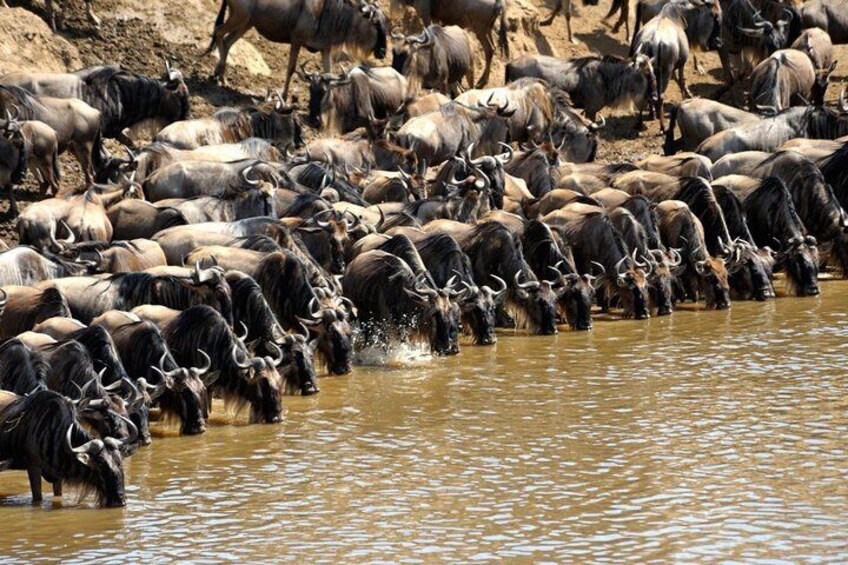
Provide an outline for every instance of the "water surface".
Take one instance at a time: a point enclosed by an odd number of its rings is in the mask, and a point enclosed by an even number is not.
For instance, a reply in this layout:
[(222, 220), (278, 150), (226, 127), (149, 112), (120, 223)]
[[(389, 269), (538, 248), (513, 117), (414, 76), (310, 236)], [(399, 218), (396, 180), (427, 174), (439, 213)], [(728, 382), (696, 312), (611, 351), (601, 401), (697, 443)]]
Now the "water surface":
[(25, 472), (0, 474), (0, 562), (29, 563), (41, 560), (139, 562), (297, 561), (301, 563), (383, 561), (418, 562), (511, 559), (618, 563), (743, 561), (748, 562), (847, 562), (848, 554), (848, 282), (825, 282), (822, 297), (735, 304), (726, 312), (685, 311), (647, 321), (598, 321), (593, 332), (541, 337), (503, 334), (495, 348), (465, 347), (457, 358), (416, 360), (412, 367), (359, 367), (349, 376), (323, 379), (319, 396), (287, 399), (284, 424), (212, 426), (202, 437), (159, 437), (127, 462), (128, 507), (114, 510), (50, 502), (32, 509)]

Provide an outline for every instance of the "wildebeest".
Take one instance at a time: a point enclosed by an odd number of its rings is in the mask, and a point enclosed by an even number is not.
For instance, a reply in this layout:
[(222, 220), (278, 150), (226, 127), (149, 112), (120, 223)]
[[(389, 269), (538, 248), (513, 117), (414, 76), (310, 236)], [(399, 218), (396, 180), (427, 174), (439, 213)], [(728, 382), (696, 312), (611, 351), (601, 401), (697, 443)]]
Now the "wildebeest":
[(276, 368), (282, 360), (282, 353), (276, 345), (270, 344), (275, 356), (257, 357), (251, 356), (242, 338), (232, 331), (223, 317), (216, 310), (204, 305), (197, 305), (189, 308), (182, 312), (160, 307), (142, 306), (134, 309), (133, 313), (158, 325), (167, 344), (179, 366), (208, 366), (210, 372), (218, 375), (208, 386), (211, 392), (218, 391), (237, 414), (248, 406), (250, 410), (249, 423), (267, 422), (266, 423), (280, 422), (282, 412), (281, 397), (284, 385)]
[(100, 112), (102, 119), (102, 136), (109, 138), (115, 138), (132, 147), (133, 141), (124, 133), (127, 128), (151, 129), (156, 131), (175, 121), (188, 119), (190, 112), (190, 97), (181, 72), (174, 68), (166, 61), (164, 74), (161, 80), (108, 65), (89, 67), (73, 73), (13, 73), (0, 77), (0, 83), (20, 86), (35, 95), (63, 99), (79, 99)]
[(818, 69), (827, 69), (834, 63), (833, 54), (833, 47), (829, 34), (818, 27), (812, 27), (804, 30), (798, 38), (792, 43), (791, 48), (799, 50), (807, 54), (813, 63), (814, 68)]
[(495, 50), (495, 43), (492, 38), (495, 24), (499, 22), (497, 37), (498, 48), (505, 57), (509, 57), (506, 17), (506, 2), (502, 0), (465, 0), (455, 3), (436, 2), (432, 0), (394, 0), (394, 4), (398, 6), (412, 5), (422, 21), (424, 26), (429, 27), (434, 21), (448, 26), (455, 25), (471, 31), (477, 38), (483, 48), (484, 60), (484, 69), (476, 87), (481, 88), (487, 84), (489, 78), (491, 63)]
[(33, 350), (19, 340), (12, 338), (0, 345), (0, 390), (7, 391), (22, 396), (40, 390), (47, 390), (46, 380), (51, 369), (43, 355)]
[(365, 58), (372, 52), (377, 59), (384, 59), (387, 48), (387, 19), (378, 6), (363, 0), (222, 0), (207, 54), (216, 46), (220, 57), (214, 75), (222, 84), (226, 84), (225, 72), (229, 50), (250, 28), (255, 28), (260, 35), (273, 42), (290, 44), (290, 49), (285, 83), (282, 94), (283, 99), (287, 97), (291, 78), (296, 68), (300, 48), (304, 47), (311, 51), (321, 51), (324, 73), (330, 72), (331, 55), (334, 50), (343, 49), (360, 58)]
[(723, 261), (709, 254), (702, 224), (685, 203), (677, 200), (665, 200), (656, 207), (662, 239), (669, 248), (678, 249), (686, 268), (678, 275), (681, 298), (688, 298), (697, 301), (700, 295), (704, 297), (706, 307), (713, 309), (725, 309), (730, 307), (730, 290), (727, 270)]
[(801, 18), (804, 28), (810, 28), (817, 27), (827, 32), (835, 44), (843, 44), (848, 43), (848, 12), (845, 0), (810, 0), (801, 6)]
[(468, 89), (474, 88), (474, 64), (468, 36), (460, 27), (432, 25), (426, 28), (421, 34), (404, 36), (396, 33), (391, 34), (394, 40), (392, 67), (406, 77), (410, 82), (410, 92), (417, 92), (420, 87), (437, 90), (454, 98), (462, 91), (461, 81), (465, 77)]
[(315, 127), (322, 127), (332, 132), (346, 133), (370, 124), (373, 119), (386, 119), (392, 115), (396, 109), (404, 104), (408, 97), (408, 80), (392, 67), (374, 67), (359, 65), (339, 75), (328, 73), (308, 73), (302, 70), (297, 75), (308, 84), (310, 93), (308, 122)]
[(590, 56), (567, 60), (541, 55), (525, 56), (510, 62), (506, 68), (506, 81), (513, 81), (523, 77), (533, 77), (543, 79), (553, 86), (567, 93), (575, 107), (584, 109), (588, 119), (594, 121), (599, 110), (606, 107), (614, 108), (633, 107), (639, 110), (640, 118), (646, 104), (652, 104), (655, 97), (657, 85), (650, 59), (646, 55), (638, 54), (628, 60), (607, 56)]
[[(52, 31), (56, 32), (64, 27), (64, 10), (57, 10), (55, 6), (57, 0), (45, 0), (45, 6), (47, 13), (48, 23)], [(94, 13), (93, 6), (93, 0), (84, 0), (86, 16), (91, 24), (98, 28), (101, 24), (100, 18)], [(6, 0), (0, 0), (0, 7), (7, 8)], [(61, 4), (65, 0), (59, 0)]]
[(86, 274), (90, 265), (84, 263), (71, 261), (55, 255), (47, 257), (31, 247), (24, 245), (20, 245), (0, 253), (0, 285), (13, 285), (28, 286), (49, 279)]
[(207, 304), (219, 311), (227, 321), (232, 322), (232, 307), (230, 291), (220, 269), (202, 269), (196, 268), (190, 277), (155, 275), (145, 272), (123, 273), (102, 278), (88, 277), (72, 277), (41, 282), (41, 288), (57, 288), (67, 301), (73, 317), (87, 324), (94, 318), (110, 310), (128, 310), (142, 304), (162, 305), (174, 308), (187, 308), (194, 305)]
[(10, 205), (10, 212), (14, 215), (18, 214), (14, 186), (25, 184), (29, 160), (29, 148), (19, 123), (12, 119), (7, 109), (8, 118), (0, 133), (0, 188), (6, 189)]
[(294, 107), (285, 105), (280, 97), (272, 98), (259, 105), (242, 108), (221, 108), (210, 117), (175, 122), (167, 126), (156, 135), (155, 141), (165, 143), (179, 149), (191, 150), (201, 146), (240, 142), (253, 136), (269, 140), (281, 147), (292, 145), (300, 148), (303, 144), (302, 132)]
[(684, 67), (689, 57), (690, 46), (697, 49), (708, 50), (719, 47), (722, 12), (718, 0), (674, 0), (663, 7), (660, 14), (647, 23), (633, 38), (630, 51), (631, 56), (641, 53), (650, 57), (657, 84), (656, 112), (660, 121), (660, 129), (664, 131), (663, 105), (665, 91), (676, 70), (677, 81), (684, 96), (688, 98), (692, 95), (685, 82)]
[(125, 240), (85, 242), (66, 245), (60, 255), (65, 256), (70, 260), (80, 262), (88, 267), (91, 272), (118, 274), (124, 272), (142, 271), (150, 268), (167, 264), (165, 255), (158, 243), (147, 239), (137, 239), (128, 241)]
[[(203, 433), (208, 415), (208, 400), (205, 379), (211, 382), (215, 375), (205, 376), (211, 365), (185, 368), (178, 366), (157, 326), (128, 312), (108, 311), (93, 320), (91, 325), (104, 327), (110, 334), (128, 374), (135, 376), (140, 387), (151, 388), (149, 395), (150, 401), (159, 405), (165, 418), (178, 420), (181, 433), (189, 435)], [(142, 379), (151, 387), (144, 386)]]
[[(312, 352), (303, 335), (292, 335), (285, 332), (279, 324), (258, 283), (247, 274), (237, 271), (228, 271), (225, 275), (233, 296), (234, 323), (247, 329), (247, 334), (244, 339), (248, 349), (258, 356), (275, 354), (274, 347), (281, 349), (282, 358), (277, 368), (284, 380), (286, 392), (298, 391), (304, 396), (313, 394), (319, 391), (312, 357)], [(334, 319), (337, 313), (333, 312)]]
[(0, 131), (0, 187), (7, 186), (10, 203), (10, 209), (13, 214), (17, 213), (16, 201), (12, 186), (24, 182), (28, 168), (38, 182), (43, 197), (48, 191), (58, 192), (60, 175), (58, 157), (58, 141), (55, 131), (48, 125), (40, 121), (20, 121), (12, 118), (11, 113), (7, 111), (6, 119)]
[[(649, 318), (649, 299), (645, 269), (631, 255), (619, 233), (615, 230), (606, 211), (602, 208), (575, 202), (562, 209), (546, 215), (543, 220), (558, 232), (570, 244), (578, 271), (587, 273), (598, 272), (593, 267), (593, 261), (602, 266), (595, 284), (599, 287), (604, 286), (605, 299), (618, 298), (626, 315), (641, 319)], [(605, 305), (603, 299), (599, 297), (599, 302)]]
[(819, 169), (813, 161), (796, 151), (779, 151), (761, 163), (752, 171), (751, 176), (762, 178), (777, 176), (783, 180), (792, 196), (794, 207), (807, 233), (815, 237), (819, 245), (830, 246), (830, 257), (840, 268), (844, 277), (848, 277), (848, 215), (839, 202)]
[[(543, 20), (539, 22), (539, 26), (550, 26), (555, 18), (560, 12), (564, 11), (564, 16), (566, 21), (567, 37), (569, 42), (576, 43), (573, 38), (571, 25), (572, 11), (572, 4), (574, 0), (558, 0), (553, 10), (549, 16)], [(598, 0), (583, 0), (583, 5), (598, 5)]]
[(62, 496), (63, 485), (80, 488), (82, 496), (93, 491), (101, 505), (109, 507), (126, 505), (122, 456), (120, 452), (123, 442), (110, 437), (99, 439), (92, 437), (79, 422), (73, 404), (53, 391), (40, 391), (7, 404), (0, 410), (0, 468), (26, 470), (34, 503), (42, 501), (41, 478), (52, 483), (54, 496)]
[(363, 253), (355, 258), (348, 267), (342, 280), (343, 293), (356, 305), (361, 330), (364, 334), (363, 344), (381, 343), (386, 347), (397, 341), (418, 340), (428, 343), (433, 352), (442, 355), (459, 354), (458, 336), (460, 317), (459, 306), (452, 301), (453, 290), (451, 286), (437, 289), (424, 283), (402, 259), (384, 251), (374, 250)]
[(87, 184), (93, 183), (95, 170), (99, 168), (103, 158), (102, 145), (101, 113), (79, 99), (63, 99), (44, 96), (36, 96), (17, 86), (0, 85), (0, 109), (3, 113), (10, 112), (16, 119), (31, 121), (35, 120), (43, 122), (54, 130), (58, 143), (58, 153), (70, 149), (79, 163)]
[(775, 246), (777, 250), (775, 269), (786, 271), (786, 285), (789, 291), (799, 296), (817, 295), (820, 291), (817, 279), (818, 271), (818, 252), (816, 238), (807, 234), (795, 208), (792, 196), (783, 181), (774, 175), (759, 181), (746, 183), (726, 182), (726, 186), (730, 189), (742, 200), (751, 233), (758, 247)]
[(270, 141), (258, 138), (249, 138), (240, 142), (202, 146), (192, 150), (185, 150), (177, 149), (161, 143), (154, 143), (145, 147), (135, 159), (135, 164), (138, 182), (143, 182), (155, 171), (173, 163), (185, 161), (202, 161), (223, 163), (248, 159), (275, 162), (283, 162), (283, 155)]
[(755, 67), (752, 73), (748, 99), (749, 110), (754, 110), (760, 107), (770, 107), (779, 112), (793, 105), (807, 105), (810, 101), (813, 88), (816, 82), (816, 73), (810, 58), (804, 53), (795, 49), (782, 49), (774, 53)]
[(243, 159), (229, 162), (201, 161), (178, 161), (160, 168), (144, 179), (142, 185), (145, 198), (152, 202), (172, 198), (189, 198), (197, 196), (219, 196), (225, 192), (235, 190), (245, 190), (259, 186), (263, 181), (276, 186), (284, 185), (284, 173), (277, 165), (254, 159)]
[(793, 107), (779, 113), (775, 116), (741, 124), (710, 136), (697, 147), (696, 151), (714, 161), (727, 154), (753, 150), (774, 151), (789, 140), (794, 138), (833, 139), (848, 135), (848, 117), (830, 108), (824, 107)]
[[(759, 120), (759, 116), (734, 107), (709, 99), (695, 98), (681, 101), (678, 105), (672, 105), (670, 109), (670, 119), (663, 148), (666, 155), (670, 155), (680, 150), (685, 151), (695, 150), (704, 140), (717, 133), (734, 128), (738, 125), (749, 122), (755, 122)], [(675, 125), (679, 125), (681, 136), (679, 140), (674, 139)]]
[(765, 0), (770, 4), (782, 6), (780, 18), (773, 21), (763, 15), (760, 9), (754, 6), (751, 0), (730, 0), (723, 3), (723, 17), (721, 29), (722, 44), (719, 53), (727, 87), (731, 85), (738, 76), (744, 76), (755, 66), (778, 50), (786, 48), (795, 38), (800, 27), (793, 9), (784, 3)]
[(136, 199), (125, 199), (107, 209), (106, 213), (113, 230), (113, 239), (118, 240), (132, 240), (146, 238), (151, 238), (157, 233), (172, 227), (187, 225), (188, 221), (182, 213), (171, 207), (158, 207), (147, 201)]
[(3, 307), (0, 311), (0, 338), (4, 339), (13, 337), (23, 332), (31, 330), (39, 323), (54, 317), (70, 317), (71, 313), (66, 301), (59, 291), (51, 288), (43, 289), (36, 289), (29, 286), (20, 286), (6, 285), (1, 288), (3, 297), (2, 301)]

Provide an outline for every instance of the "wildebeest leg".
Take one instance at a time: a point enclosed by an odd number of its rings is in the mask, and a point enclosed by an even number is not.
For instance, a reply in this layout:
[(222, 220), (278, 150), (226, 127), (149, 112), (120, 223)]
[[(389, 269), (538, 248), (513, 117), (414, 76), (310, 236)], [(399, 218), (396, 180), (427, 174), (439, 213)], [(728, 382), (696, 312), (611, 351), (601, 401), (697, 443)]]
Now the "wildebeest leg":
[(39, 468), (35, 467), (29, 467), (27, 470), (32, 496), (32, 500), (33, 504), (41, 503), (42, 499), (41, 472)]
[(721, 91), (721, 95), (728, 90), (733, 84), (735, 80), (731, 63), (730, 54), (725, 48), (718, 49), (725, 81), (725, 88)]
[(283, 93), (283, 98), (287, 99), (291, 79), (295, 71), (298, 56), (300, 48), (300, 44), (293, 42), (290, 49), (290, 53), (287, 67), (287, 71)]
[(18, 215), (18, 211), (16, 203), (14, 188), (13, 184), (10, 183), (8, 186), (8, 196), (10, 205), (9, 206), (9, 211), (10, 215), (14, 217)]
[(92, 162), (93, 143), (88, 142), (82, 145), (75, 143), (73, 146), (73, 152), (80, 165), (85, 178), (86, 186), (87, 187), (92, 185), (94, 181), (94, 172)]
[(218, 50), (219, 55), (219, 59), (212, 77), (217, 78), (218, 82), (223, 86), (227, 84), (225, 75), (227, 64), (227, 59), (229, 51), (235, 42), (243, 36), (250, 27), (250, 20), (248, 16), (238, 11), (231, 9), (227, 20), (213, 31), (213, 40)]
[(697, 55), (693, 53), (693, 62), (695, 71), (700, 75), (705, 75), (706, 71), (703, 67), (698, 60)]
[(57, 480), (52, 483), (53, 492), (53, 496), (56, 497), (62, 497), (63, 495), (62, 488), (62, 484), (61, 480)]
[(45, 5), (48, 16), (48, 22), (53, 32), (57, 31), (56, 17), (54, 4), (54, 0), (46, 0)]
[(556, 5), (554, 9), (551, 13), (548, 18), (539, 22), (539, 26), (550, 26), (555, 18), (563, 9), (563, 2), (570, 2), (570, 0), (559, 0)]
[(572, 33), (571, 21), (572, 15), (572, 4), (571, 0), (567, 0), (567, 5), (565, 11), (565, 15), (567, 31), (568, 40), (572, 43), (577, 43), (574, 39)]
[(483, 48), (485, 60), (485, 65), (483, 73), (475, 88), (483, 88), (488, 83), (492, 59), (494, 54), (494, 43), (490, 33), (488, 31), (483, 35), (477, 35), (480, 40)]
[(99, 27), (101, 23), (100, 19), (94, 14), (92, 3), (94, 2), (91, 0), (85, 0), (86, 9), (86, 13), (89, 20), (94, 26)]
[(677, 68), (677, 81), (679, 86), (682, 93), (685, 98), (691, 98), (692, 94), (687, 85), (686, 84), (684, 72), (684, 66), (682, 65)]
[(332, 72), (332, 64), (331, 53), (330, 49), (326, 49), (321, 52), (322, 60), (322, 67), (324, 73), (328, 73)]

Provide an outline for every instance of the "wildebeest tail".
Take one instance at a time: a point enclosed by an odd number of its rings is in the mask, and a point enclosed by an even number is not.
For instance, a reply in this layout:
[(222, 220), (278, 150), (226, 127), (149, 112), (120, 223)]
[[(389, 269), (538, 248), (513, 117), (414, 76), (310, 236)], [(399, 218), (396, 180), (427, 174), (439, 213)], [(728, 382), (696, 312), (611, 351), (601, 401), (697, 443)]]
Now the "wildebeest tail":
[(52, 160), (52, 164), (54, 179), (58, 182), (61, 178), (61, 172), (59, 166), (59, 159), (58, 146), (54, 144), (53, 151)]
[(674, 132), (676, 123), (678, 108), (678, 104), (669, 104), (669, 124), (666, 133), (666, 139), (663, 148), (665, 155), (672, 155), (675, 153)]
[(635, 20), (633, 33), (632, 38), (630, 54), (631, 58), (633, 55), (633, 48), (635, 44), (635, 40), (640, 28), (642, 19), (642, 8), (643, 10), (642, 2), (637, 2), (636, 7)]
[(496, 12), (500, 20), (498, 34), (498, 44), (503, 56), (509, 57), (509, 50), (506, 21), (506, 8), (504, 0), (496, 0), (495, 7)]
[(201, 56), (207, 55), (212, 51), (215, 46), (215, 30), (220, 27), (223, 23), (225, 18), (227, 5), (227, 0), (221, 0), (221, 6), (218, 13), (215, 21), (215, 25), (212, 36), (210, 40), (210, 43), (206, 50), (203, 52)]

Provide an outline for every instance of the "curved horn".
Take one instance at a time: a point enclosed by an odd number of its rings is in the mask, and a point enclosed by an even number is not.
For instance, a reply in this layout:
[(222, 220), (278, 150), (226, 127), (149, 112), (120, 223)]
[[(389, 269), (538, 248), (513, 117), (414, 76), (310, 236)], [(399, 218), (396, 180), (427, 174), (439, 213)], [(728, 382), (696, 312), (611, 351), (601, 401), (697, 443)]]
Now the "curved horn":
[(251, 186), (258, 186), (261, 184), (259, 180), (251, 180), (248, 175), (249, 175), (250, 171), (254, 168), (254, 164), (251, 165), (244, 169), (243, 168), (242, 175), (243, 179)]
[(268, 345), (274, 352), (276, 358), (272, 357), (266, 357), (265, 359), (266, 363), (275, 367), (279, 367), (282, 362), (284, 357), (281, 349), (273, 342), (269, 340)]
[(606, 270), (604, 266), (600, 263), (596, 261), (591, 261), (590, 263), (600, 268), (601, 270), (601, 276), (605, 275), (606, 274)]
[(513, 159), (514, 155), (514, 151), (512, 147), (508, 143), (499, 142), (499, 145), (506, 149), (508, 156), (504, 158), (501, 153), (494, 157), (504, 165), (508, 164)]
[(212, 361), (208, 354), (204, 351), (198, 348), (198, 352), (204, 357), (205, 361), (204, 366), (200, 367), (196, 367), (192, 368), (192, 371), (195, 371), (200, 375), (207, 373), (210, 369), (212, 365)]
[(598, 121), (590, 123), (589, 127), (592, 131), (596, 131), (605, 127), (606, 121), (603, 115), (598, 114)]
[(70, 450), (75, 453), (80, 454), (93, 454), (97, 453), (103, 449), (104, 445), (103, 441), (99, 439), (93, 439), (78, 447), (73, 447), (72, 442), (72, 433), (75, 425), (73, 422), (69, 427), (66, 433), (66, 441)]
[(497, 281), (501, 288), (498, 290), (494, 290), (495, 295), (498, 296), (504, 293), (508, 288), (506, 281), (497, 275), (491, 274), (490, 277), (496, 281)]
[(517, 287), (525, 290), (531, 288), (535, 288), (539, 283), (535, 281), (530, 281), (523, 283), (519, 282), (520, 278), (523, 273), (523, 268), (515, 273), (514, 280)]
[(129, 437), (123, 441), (118, 439), (118, 445), (128, 445), (133, 443), (137, 440), (138, 436), (138, 428), (131, 420), (120, 414), (118, 414), (119, 418), (124, 421), (127, 427), (129, 433)]
[[(623, 257), (616, 263), (615, 267), (616, 273), (620, 276), (624, 274), (621, 270), (621, 266), (625, 263), (628, 258), (628, 256), (626, 255)], [(626, 272), (626, 267), (625, 270)]]
[(249, 361), (245, 362), (240, 362), (238, 359), (238, 345), (234, 344), (231, 351), (231, 355), (234, 363), (238, 368), (243, 369), (248, 369), (251, 365)]

